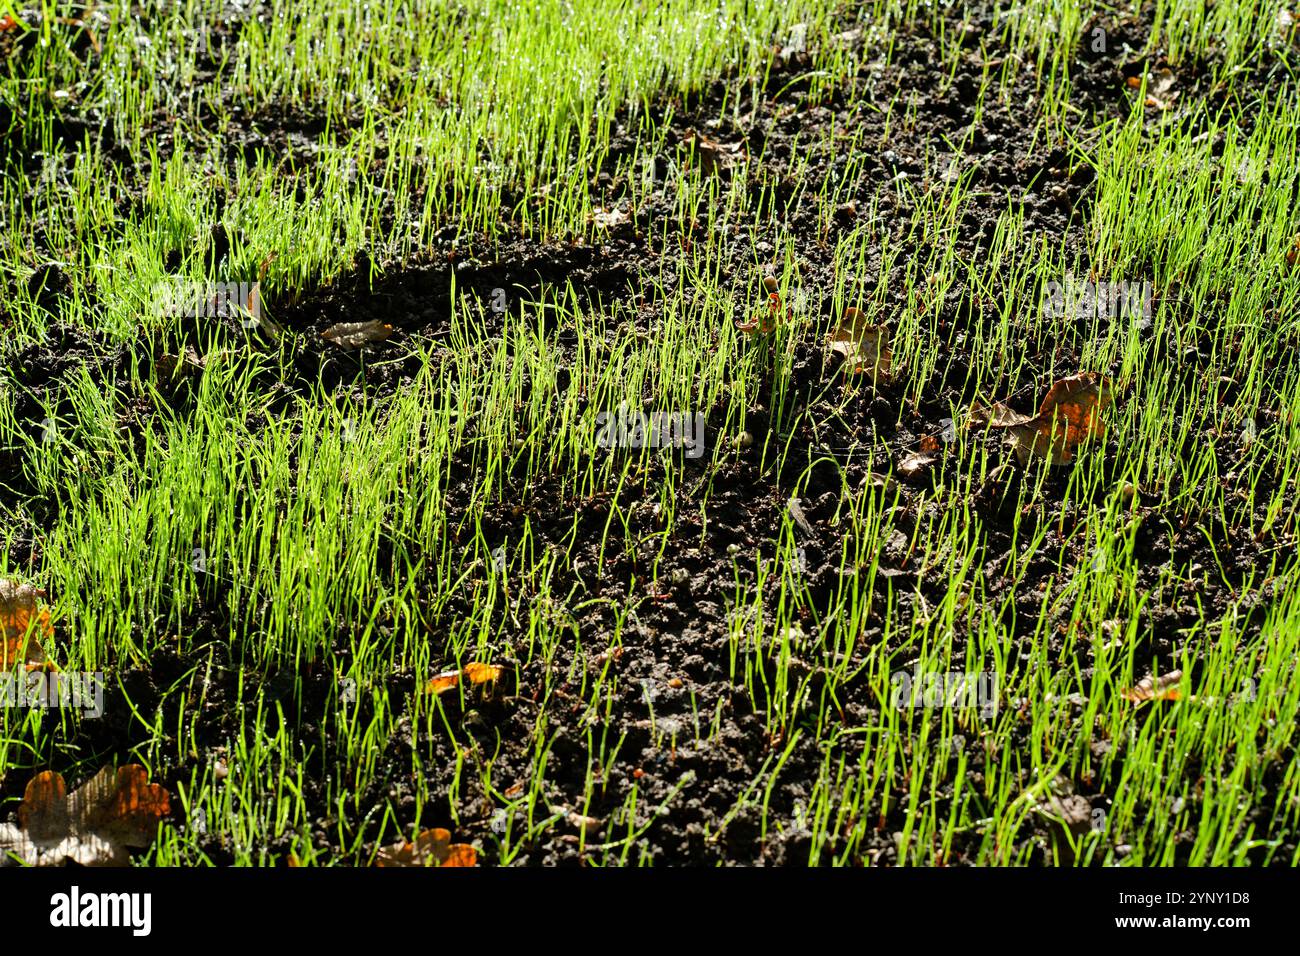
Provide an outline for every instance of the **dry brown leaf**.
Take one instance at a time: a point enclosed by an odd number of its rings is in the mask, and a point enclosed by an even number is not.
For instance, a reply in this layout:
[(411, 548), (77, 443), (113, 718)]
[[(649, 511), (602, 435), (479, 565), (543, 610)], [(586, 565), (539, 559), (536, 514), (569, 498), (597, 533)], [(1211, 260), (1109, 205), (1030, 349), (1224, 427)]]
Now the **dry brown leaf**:
[(38, 599), (46, 597), (45, 592), (31, 585), (7, 579), (0, 579), (0, 670), (9, 670), (21, 663), (38, 666), (47, 660), (40, 639), (52, 639), (53, 633), (49, 610), (38, 605)]
[(743, 143), (724, 144), (693, 131), (685, 137), (685, 143), (694, 145), (696, 153), (699, 157), (702, 171), (707, 175), (711, 175), (728, 170), (745, 156)]
[(971, 422), (1010, 431), (1017, 456), (1023, 464), (1033, 455), (1046, 456), (1053, 465), (1073, 461), (1075, 447), (1085, 441), (1105, 434), (1101, 414), (1114, 398), (1109, 380), (1096, 372), (1085, 372), (1056, 381), (1044, 399), (1036, 416), (1023, 415), (998, 402), (989, 407), (974, 407), (971, 412)]
[(1157, 700), (1179, 700), (1181, 696), (1177, 686), (1182, 676), (1181, 670), (1173, 670), (1157, 678), (1150, 675), (1144, 678), (1134, 687), (1122, 689), (1119, 695), (1128, 701), (1136, 703)]
[(602, 822), (599, 818), (588, 816), (571, 811), (566, 813), (566, 820), (585, 833), (589, 832), (594, 834), (602, 826)]
[(146, 847), (153, 841), (159, 821), (170, 814), (169, 792), (159, 784), (149, 784), (147, 771), (139, 765), (127, 765), (115, 770), (107, 765), (69, 796), (62, 775), (48, 770), (37, 775), (28, 783), (19, 812), (19, 826), (0, 824), (0, 863), (15, 859), (29, 866), (59, 866), (68, 861), (85, 866), (128, 866), (130, 848)]
[(205, 363), (192, 346), (186, 345), (181, 355), (166, 352), (160, 353), (155, 362), (155, 367), (158, 377), (163, 380), (168, 380), (173, 378), (179, 373), (187, 375), (197, 375), (203, 371)]
[(1300, 234), (1296, 234), (1291, 247), (1287, 252), (1285, 257), (1288, 264), (1294, 266), (1300, 258)]
[(891, 375), (892, 349), (890, 343), (890, 331), (886, 325), (872, 325), (861, 310), (850, 307), (845, 312), (844, 317), (830, 335), (830, 350), (844, 356), (846, 368), (853, 373), (869, 372), (874, 382), (887, 381)]
[(990, 406), (975, 406), (971, 408), (970, 419), (972, 424), (984, 424), (991, 428), (1006, 428), (1026, 424), (1035, 420), (1037, 416), (1020, 414), (1002, 403), (995, 403)]
[(472, 686), (495, 681), (500, 677), (503, 670), (502, 666), (476, 662), (468, 664), (461, 670), (448, 671), (437, 674), (428, 681), (425, 687), (426, 693), (441, 694), (456, 687), (463, 676)]
[[(1146, 80), (1147, 86), (1147, 94), (1144, 102), (1145, 106), (1152, 107), (1163, 111), (1168, 110), (1178, 95), (1176, 89), (1177, 78), (1169, 69), (1163, 68), (1147, 74)], [(1128, 77), (1127, 84), (1130, 88), (1137, 89), (1142, 88), (1143, 78), (1139, 76)]]
[(450, 831), (440, 828), (431, 828), (419, 834), (414, 842), (400, 842), (378, 851), (374, 865), (381, 867), (417, 867), (433, 865), (459, 867), (473, 867), (477, 865), (477, 855), (474, 847), (467, 844), (452, 844)]
[(908, 456), (901, 461), (897, 469), (899, 476), (905, 479), (913, 479), (927, 471), (938, 459), (938, 453), (922, 451)]
[(329, 327), (322, 333), (322, 337), (336, 346), (346, 349), (356, 349), (368, 344), (383, 341), (390, 337), (394, 331), (391, 325), (375, 320), (360, 322), (338, 323)]

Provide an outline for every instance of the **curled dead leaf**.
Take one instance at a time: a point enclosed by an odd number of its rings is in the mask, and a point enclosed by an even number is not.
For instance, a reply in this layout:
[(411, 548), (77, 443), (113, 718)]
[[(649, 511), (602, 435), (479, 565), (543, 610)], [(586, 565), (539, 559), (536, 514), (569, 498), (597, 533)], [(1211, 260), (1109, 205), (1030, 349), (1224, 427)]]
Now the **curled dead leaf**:
[(473, 846), (466, 844), (452, 844), (449, 830), (441, 828), (433, 828), (422, 831), (413, 842), (403, 841), (378, 851), (374, 863), (377, 867), (419, 867), (432, 865), (458, 867), (473, 867), (477, 865), (477, 853)]
[(472, 686), (497, 681), (504, 669), (499, 665), (475, 662), (467, 665), (463, 669), (443, 672), (432, 677), (425, 685), (425, 692), (438, 695), (457, 687), (463, 676)]
[(867, 372), (871, 375), (873, 384), (888, 380), (891, 374), (892, 352), (889, 327), (872, 324), (861, 310), (851, 307), (846, 310), (843, 318), (830, 335), (829, 341), (830, 349), (844, 357), (846, 369), (853, 373)]
[(1166, 700), (1177, 701), (1182, 697), (1177, 686), (1181, 680), (1182, 674), (1181, 670), (1174, 670), (1158, 677), (1150, 675), (1144, 678), (1134, 687), (1122, 689), (1119, 695), (1126, 700), (1136, 703), (1148, 701)]
[(331, 326), (321, 333), (323, 338), (340, 348), (349, 349), (356, 349), (368, 344), (383, 341), (390, 337), (394, 331), (391, 325), (375, 320), (360, 322), (338, 323)]

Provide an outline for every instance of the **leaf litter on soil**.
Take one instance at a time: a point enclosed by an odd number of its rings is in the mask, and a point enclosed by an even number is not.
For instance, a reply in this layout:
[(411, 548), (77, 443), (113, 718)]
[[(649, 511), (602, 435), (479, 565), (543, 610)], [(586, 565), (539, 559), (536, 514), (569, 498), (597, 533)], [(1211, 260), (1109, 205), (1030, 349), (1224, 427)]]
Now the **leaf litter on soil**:
[(475, 867), (477, 863), (477, 852), (472, 845), (451, 843), (451, 833), (444, 828), (431, 828), (421, 832), (414, 841), (402, 841), (379, 850), (374, 861), (375, 867), (422, 867), (435, 865), (441, 867)]
[(1182, 670), (1174, 670), (1157, 677), (1150, 675), (1144, 678), (1133, 687), (1120, 690), (1120, 696), (1133, 703), (1164, 700), (1175, 701), (1182, 699), (1178, 685), (1182, 677)]
[(378, 320), (369, 320), (358, 322), (335, 323), (320, 333), (325, 340), (343, 349), (354, 350), (368, 344), (384, 341), (393, 335), (393, 326)]
[(55, 771), (40, 772), (28, 782), (19, 812), (19, 825), (0, 824), (0, 864), (16, 862), (30, 866), (59, 866), (69, 862), (84, 866), (124, 866), (130, 863), (129, 849), (148, 847), (154, 840), (159, 822), (171, 814), (170, 795), (162, 785), (149, 783), (146, 769), (133, 763), (117, 769), (107, 765), (69, 796), (63, 776)]
[(861, 310), (851, 307), (846, 309), (843, 318), (831, 332), (829, 338), (829, 349), (844, 358), (844, 367), (852, 374), (869, 373), (874, 384), (889, 381), (893, 375), (891, 337), (888, 326), (881, 324), (873, 324)]
[(471, 685), (479, 685), (496, 681), (500, 677), (503, 670), (502, 666), (476, 662), (466, 665), (462, 670), (453, 670), (440, 673), (429, 679), (425, 686), (425, 692), (439, 695), (458, 686), (463, 678)]
[(1095, 372), (1085, 372), (1055, 381), (1035, 415), (1020, 414), (1002, 403), (995, 403), (991, 406), (975, 406), (970, 411), (971, 424), (984, 424), (988, 429), (1006, 429), (1018, 458), (1023, 465), (1033, 456), (1046, 457), (1051, 464), (1064, 464), (1073, 460), (1076, 448), (1085, 441), (1105, 435), (1101, 415), (1114, 399), (1109, 379)]

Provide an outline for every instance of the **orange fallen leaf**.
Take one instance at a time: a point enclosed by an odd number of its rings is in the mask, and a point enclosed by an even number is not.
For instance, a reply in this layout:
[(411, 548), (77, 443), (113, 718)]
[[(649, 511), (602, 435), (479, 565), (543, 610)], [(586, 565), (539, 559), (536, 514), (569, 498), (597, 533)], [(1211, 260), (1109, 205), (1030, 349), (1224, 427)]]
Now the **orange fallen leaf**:
[(1300, 258), (1300, 234), (1296, 234), (1291, 247), (1287, 252), (1285, 257), (1288, 264), (1294, 266)]
[(46, 659), (40, 639), (52, 639), (53, 633), (49, 610), (38, 605), (37, 600), (46, 596), (45, 592), (31, 585), (0, 578), (0, 670), (8, 670), (20, 663), (31, 665), (42, 665)]
[(464, 676), (472, 686), (497, 680), (501, 675), (503, 668), (499, 665), (495, 665), (477, 662), (468, 664), (461, 670), (448, 671), (437, 674), (428, 681), (425, 687), (426, 693), (440, 694), (456, 687)]
[(323, 338), (340, 348), (349, 349), (356, 349), (371, 343), (383, 341), (390, 337), (394, 331), (391, 325), (375, 320), (360, 322), (338, 323), (331, 326), (321, 333)]
[(1157, 700), (1167, 700), (1176, 701), (1182, 698), (1177, 686), (1182, 676), (1181, 670), (1173, 670), (1159, 677), (1147, 676), (1132, 688), (1125, 688), (1120, 691), (1120, 696), (1129, 701), (1136, 703)]
[(439, 866), (462, 867), (473, 867), (477, 865), (477, 852), (471, 844), (451, 844), (451, 833), (439, 827), (422, 831), (413, 842), (403, 841), (378, 851), (373, 865), (380, 867), (412, 867), (427, 866), (434, 863)]
[(1073, 459), (1075, 448), (1084, 441), (1105, 434), (1100, 415), (1113, 399), (1111, 386), (1108, 379), (1096, 372), (1085, 372), (1056, 381), (1044, 399), (1037, 415), (1023, 415), (998, 402), (989, 407), (974, 407), (971, 412), (971, 422), (985, 424), (987, 428), (1009, 429), (1017, 456), (1023, 464), (1034, 454), (1047, 457), (1052, 464), (1067, 463)]
[(465, 666), (463, 673), (473, 684), (479, 684), (495, 680), (499, 678), (503, 670), (501, 666), (484, 663), (472, 663)]
[(161, 785), (148, 783), (148, 772), (141, 766), (132, 764), (115, 769), (107, 765), (69, 796), (63, 776), (50, 770), (38, 774), (28, 783), (19, 812), (19, 826), (0, 824), (0, 851), (29, 866), (58, 866), (68, 861), (85, 866), (124, 866), (130, 864), (129, 848), (147, 847), (154, 840), (159, 821), (171, 814), (169, 792)]

